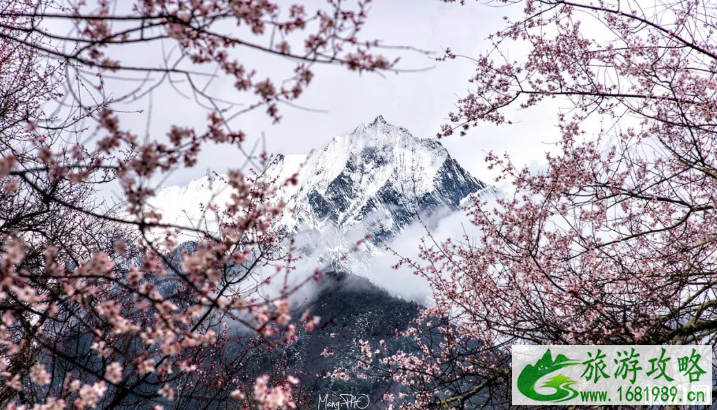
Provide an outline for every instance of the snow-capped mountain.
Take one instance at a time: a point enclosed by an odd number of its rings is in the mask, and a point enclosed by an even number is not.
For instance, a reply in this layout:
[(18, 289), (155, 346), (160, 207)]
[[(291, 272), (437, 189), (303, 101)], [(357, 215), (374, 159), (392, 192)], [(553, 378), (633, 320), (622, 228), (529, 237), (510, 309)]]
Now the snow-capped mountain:
[[(362, 227), (361, 231), (372, 234), (376, 239), (389, 239), (414, 220), (416, 215), (435, 210), (441, 206), (455, 211), (460, 205), (461, 200), (470, 194), (485, 189), (486, 185), (469, 174), (454, 160), (437, 140), (414, 138), (406, 128), (389, 124), (380, 115), (371, 123), (359, 125), (351, 134), (334, 138), (323, 150), (314, 152), (308, 157), (301, 171), (298, 187), (292, 199), (296, 209), (294, 217), (295, 226), (314, 229), (321, 231), (327, 227), (338, 228), (343, 231)], [(272, 174), (271, 168), (287, 169), (285, 162), (295, 163), (296, 159), (279, 156), (269, 167)]]
[[(313, 151), (308, 156), (296, 155), (278, 155), (268, 165), (262, 177), (281, 183), (298, 171), (298, 184), (282, 187), (280, 193), (294, 212), (287, 212), (278, 223), (277, 228), (305, 234), (314, 251), (318, 251), (322, 263), (338, 260), (352, 248), (356, 240), (370, 233), (372, 238), (369, 251), (375, 250), (376, 242), (389, 240), (414, 221), (417, 215), (427, 216), (440, 209), (457, 210), (462, 200), (473, 193), (479, 193), (489, 188), (462, 168), (437, 140), (415, 138), (407, 129), (387, 123), (381, 115), (372, 122), (360, 125), (350, 134), (336, 137), (322, 149)], [(162, 188), (151, 203), (160, 209), (168, 222), (212, 225), (210, 217), (200, 222), (201, 209), (210, 203), (220, 206), (229, 201), (230, 191), (221, 178), (204, 177), (185, 186)]]

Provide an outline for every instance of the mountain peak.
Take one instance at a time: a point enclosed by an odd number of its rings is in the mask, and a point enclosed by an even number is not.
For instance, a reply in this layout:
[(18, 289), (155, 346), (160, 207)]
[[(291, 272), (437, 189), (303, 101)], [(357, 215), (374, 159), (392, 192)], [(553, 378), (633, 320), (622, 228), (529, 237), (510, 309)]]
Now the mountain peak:
[(372, 125), (382, 125), (387, 124), (387, 123), (382, 115), (378, 115), (371, 124)]
[(350, 134), (336, 137), (322, 150), (310, 155), (301, 171), (300, 182), (294, 199), (296, 224), (321, 231), (325, 226), (344, 230), (357, 228), (370, 234), (377, 239), (389, 239), (411, 223), (418, 214), (426, 215), (442, 207), (452, 210), (458, 209), (462, 200), (472, 193), (483, 190), (487, 185), (473, 177), (458, 164), (441, 144), (432, 139), (415, 138), (406, 128), (387, 123), (383, 116), (379, 115), (370, 123), (362, 123)]
[(374, 136), (385, 133), (389, 133), (393, 131), (397, 132), (402, 131), (409, 133), (404, 128), (395, 126), (387, 122), (382, 115), (378, 115), (372, 122), (368, 122), (360, 124), (352, 133), (352, 135), (361, 135), (368, 134)]

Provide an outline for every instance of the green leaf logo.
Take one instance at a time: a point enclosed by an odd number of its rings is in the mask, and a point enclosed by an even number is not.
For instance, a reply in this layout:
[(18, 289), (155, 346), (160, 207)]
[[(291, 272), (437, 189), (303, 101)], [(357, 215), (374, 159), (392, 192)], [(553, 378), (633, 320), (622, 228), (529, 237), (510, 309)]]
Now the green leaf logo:
[(540, 386), (554, 388), (555, 392), (551, 394), (542, 394), (535, 391), (536, 385), (541, 378), (562, 368), (569, 366), (580, 364), (581, 362), (576, 360), (570, 359), (560, 353), (553, 361), (550, 349), (548, 349), (542, 358), (537, 361), (534, 365), (527, 365), (520, 374), (517, 381), (517, 387), (522, 394), (531, 399), (544, 402), (557, 402), (566, 401), (576, 397), (579, 393), (570, 386), (578, 382), (558, 373)]

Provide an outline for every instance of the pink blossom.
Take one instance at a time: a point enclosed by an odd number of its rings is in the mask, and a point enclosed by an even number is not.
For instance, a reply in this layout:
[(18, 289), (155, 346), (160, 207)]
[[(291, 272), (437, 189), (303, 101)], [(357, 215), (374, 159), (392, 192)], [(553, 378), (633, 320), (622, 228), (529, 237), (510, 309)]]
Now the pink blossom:
[(105, 378), (111, 383), (115, 384), (120, 383), (122, 379), (123, 369), (122, 365), (118, 362), (112, 362), (107, 368), (105, 375)]
[(30, 370), (30, 377), (33, 382), (41, 386), (46, 385), (50, 383), (50, 375), (42, 364), (36, 363)]
[(141, 361), (138, 367), (138, 371), (140, 375), (144, 375), (155, 371), (155, 361), (152, 359), (147, 359), (142, 361)]

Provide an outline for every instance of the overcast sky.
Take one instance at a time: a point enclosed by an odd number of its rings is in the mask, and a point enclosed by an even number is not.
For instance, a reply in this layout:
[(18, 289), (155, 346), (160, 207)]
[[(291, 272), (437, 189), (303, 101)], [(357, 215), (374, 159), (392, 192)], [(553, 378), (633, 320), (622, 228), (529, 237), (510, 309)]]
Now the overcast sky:
[[(446, 62), (436, 62), (424, 55), (403, 51), (400, 67), (407, 69), (435, 67), (427, 71), (394, 75), (358, 74), (337, 66), (315, 67), (315, 79), (298, 103), (317, 112), (311, 112), (282, 105), (283, 120), (274, 126), (262, 109), (237, 118), (231, 125), (236, 129), (242, 129), (254, 140), (264, 133), (269, 153), (306, 154), (313, 148), (321, 149), (333, 137), (351, 132), (359, 124), (372, 121), (380, 113), (389, 123), (406, 127), (415, 137), (434, 138), (459, 96), (465, 96), (469, 85), (467, 80), (473, 74), (473, 63), (467, 59), (458, 59)], [(504, 26), (502, 16), (521, 11), (514, 7), (498, 8), (471, 1), (464, 6), (443, 3), (437, 0), (375, 0), (362, 39), (378, 38), (391, 45), (406, 45), (441, 53), (448, 46), (457, 54), (475, 56), (489, 47), (486, 36)], [(544, 107), (516, 114), (519, 124), (496, 127), (488, 124), (472, 130), (467, 137), (454, 136), (442, 140), (443, 144), (458, 161), (476, 177), (490, 183), (490, 176), (483, 160), (487, 151), (509, 152), (516, 162), (523, 164), (542, 160), (550, 142), (555, 140), (556, 110)], [(154, 135), (164, 135), (171, 124), (200, 125), (206, 122), (206, 112), (199, 110), (193, 100), (183, 99), (167, 85), (154, 93), (150, 132)], [(205, 148), (196, 167), (173, 173), (164, 181), (163, 185), (183, 185), (206, 174), (208, 170), (221, 172), (241, 166), (244, 158), (237, 150), (211, 146)], [(266, 76), (294, 66), (276, 57), (246, 52), (246, 60)], [(212, 83), (213, 90), (224, 98), (234, 100), (241, 97), (232, 87), (229, 80)], [(144, 114), (131, 116), (137, 129), (145, 129), (146, 119)], [(148, 59), (157, 58), (151, 53), (137, 53), (133, 58)]]

